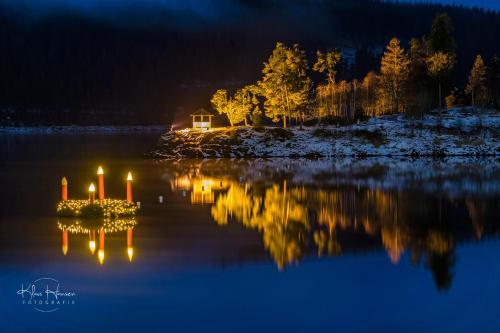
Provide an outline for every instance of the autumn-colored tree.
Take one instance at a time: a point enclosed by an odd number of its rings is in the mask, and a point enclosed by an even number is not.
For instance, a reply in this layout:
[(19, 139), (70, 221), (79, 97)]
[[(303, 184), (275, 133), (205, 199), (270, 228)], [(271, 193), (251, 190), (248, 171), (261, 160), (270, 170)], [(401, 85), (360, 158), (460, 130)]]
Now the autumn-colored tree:
[(469, 76), (468, 84), (466, 88), (466, 92), (471, 95), (471, 104), (474, 108), (477, 102), (481, 106), (485, 106), (487, 99), (487, 69), (481, 56), (482, 55), (477, 55)]
[(336, 70), (337, 65), (341, 62), (342, 58), (341, 52), (337, 49), (323, 53), (317, 50), (317, 58), (316, 62), (313, 67), (313, 70), (322, 73), (326, 73), (326, 85), (319, 85), (318, 88), (317, 95), (321, 97), (322, 105), (326, 112), (320, 112), (320, 114), (325, 113), (332, 115), (334, 114), (335, 102), (334, 104), (335, 88), (335, 79), (337, 71)]
[(409, 61), (408, 56), (397, 38), (393, 38), (389, 43), (382, 58), (380, 71), (379, 98), (379, 103), (384, 111), (391, 112), (400, 112), (404, 110), (405, 105), (403, 99), (406, 84), (408, 77), (408, 71)]
[(264, 104), (266, 115), (270, 117), (274, 122), (283, 121), (283, 126), (287, 128), (287, 120), (292, 118), (301, 119), (303, 114), (303, 108), (307, 104), (311, 82), (307, 75), (308, 64), (306, 59), (305, 52), (296, 44), (292, 47), (288, 47), (282, 43), (277, 43), (276, 46), (268, 60), (264, 65), (262, 80), (258, 82), (262, 95), (265, 99)]
[(442, 108), (442, 87), (445, 81), (448, 77), (453, 69), (455, 62), (455, 58), (450, 54), (439, 51), (427, 58), (427, 64), (429, 75), (437, 82), (438, 88), (438, 99), (439, 113)]
[(244, 121), (245, 125), (248, 125), (248, 117), (256, 106), (254, 97), (252, 93), (251, 86), (247, 86), (236, 91), (235, 95), (231, 97), (226, 90), (221, 89), (216, 91), (211, 100), (212, 105), (220, 114), (224, 114), (227, 116), (231, 126), (233, 126)]
[(360, 94), (361, 102), (360, 102), (365, 115), (369, 116), (374, 117), (378, 114), (376, 106), (376, 92), (378, 87), (378, 83), (379, 79), (377, 74), (371, 70), (363, 80), (361, 84), (361, 92)]
[(225, 114), (230, 122), (231, 127), (238, 123), (242, 121), (244, 117), (240, 114), (239, 114), (235, 104), (233, 100), (229, 95), (227, 91), (223, 89), (218, 89), (211, 99), (212, 107), (220, 113), (218, 114)]

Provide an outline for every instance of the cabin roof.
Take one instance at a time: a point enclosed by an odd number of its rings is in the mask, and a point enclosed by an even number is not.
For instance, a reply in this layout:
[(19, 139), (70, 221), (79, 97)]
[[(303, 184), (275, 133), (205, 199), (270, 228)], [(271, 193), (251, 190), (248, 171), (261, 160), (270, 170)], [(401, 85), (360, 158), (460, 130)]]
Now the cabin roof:
[(201, 110), (198, 110), (191, 114), (191, 116), (213, 116), (213, 114), (203, 109), (199, 109)]

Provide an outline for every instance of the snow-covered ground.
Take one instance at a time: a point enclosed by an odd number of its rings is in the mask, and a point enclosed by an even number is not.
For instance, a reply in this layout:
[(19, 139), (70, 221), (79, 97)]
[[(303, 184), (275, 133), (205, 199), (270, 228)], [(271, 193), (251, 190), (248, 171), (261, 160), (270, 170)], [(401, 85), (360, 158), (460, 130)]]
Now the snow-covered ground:
[(222, 157), (326, 157), (353, 156), (357, 157), (374, 156), (491, 156), (500, 155), (500, 112), (489, 112), (475, 113), (465, 110), (450, 110), (439, 117), (435, 114), (425, 116), (422, 120), (408, 119), (402, 115), (384, 116), (354, 125), (340, 127), (334, 126), (321, 126), (285, 129), (269, 127), (260, 129), (254, 129), (249, 127), (221, 128), (204, 132), (193, 130), (184, 130), (173, 132), (168, 132), (161, 136), (157, 149), (152, 154), (158, 158), (172, 158), (195, 157), (199, 158)]
[(40, 127), (0, 127), (0, 134), (19, 134), (23, 135), (30, 134), (74, 134), (95, 133), (104, 134), (127, 133), (160, 133), (166, 130), (166, 126), (42, 126)]

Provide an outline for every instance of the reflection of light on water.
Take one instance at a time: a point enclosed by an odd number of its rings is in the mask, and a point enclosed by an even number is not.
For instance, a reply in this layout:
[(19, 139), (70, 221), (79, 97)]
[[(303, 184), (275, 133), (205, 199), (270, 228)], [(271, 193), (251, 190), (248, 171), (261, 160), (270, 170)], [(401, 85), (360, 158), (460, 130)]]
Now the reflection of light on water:
[(126, 231), (126, 251), (129, 262), (131, 262), (134, 254), (133, 243), (133, 230), (137, 223), (134, 217), (129, 218), (115, 219), (104, 219), (100, 226), (94, 225), (89, 221), (74, 219), (62, 219), (57, 221), (58, 227), (62, 232), (62, 251), (65, 256), (68, 252), (69, 246), (69, 234), (73, 234), (77, 237), (88, 237), (88, 244), (91, 255), (94, 255), (96, 248), (96, 230), (98, 229), (98, 245), (97, 257), (100, 264), (104, 264), (105, 256), (105, 235), (111, 233), (117, 233)]
[(191, 203), (196, 204), (213, 204), (215, 201), (216, 191), (220, 191), (225, 189), (229, 186), (226, 180), (209, 177), (194, 177), (192, 178), (187, 175), (183, 175), (175, 178), (172, 184), (174, 190), (180, 190), (183, 196), (185, 197), (187, 191), (191, 191)]

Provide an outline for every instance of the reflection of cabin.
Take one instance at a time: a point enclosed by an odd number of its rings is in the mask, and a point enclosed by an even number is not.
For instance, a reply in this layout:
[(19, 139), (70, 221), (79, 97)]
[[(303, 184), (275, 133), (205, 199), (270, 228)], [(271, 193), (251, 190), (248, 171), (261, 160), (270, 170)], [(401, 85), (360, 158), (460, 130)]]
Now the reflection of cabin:
[(212, 114), (203, 109), (201, 109), (190, 115), (192, 118), (192, 128), (195, 129), (209, 130), (211, 127), (211, 120), (213, 116)]
[(176, 177), (173, 183), (173, 189), (178, 190), (187, 191), (191, 190), (191, 204), (211, 204), (215, 203), (216, 192), (224, 190), (228, 188), (229, 184), (228, 182), (222, 179), (218, 179), (209, 177), (199, 177), (191, 178), (185, 175), (184, 176)]

